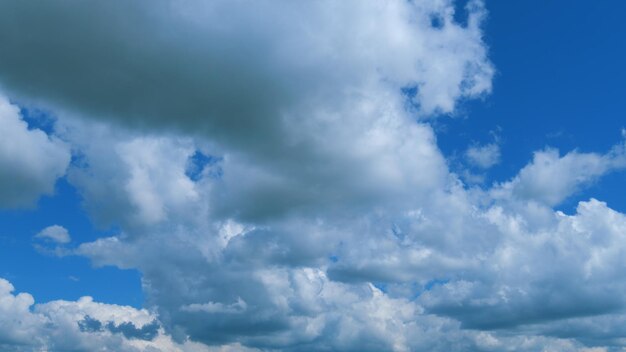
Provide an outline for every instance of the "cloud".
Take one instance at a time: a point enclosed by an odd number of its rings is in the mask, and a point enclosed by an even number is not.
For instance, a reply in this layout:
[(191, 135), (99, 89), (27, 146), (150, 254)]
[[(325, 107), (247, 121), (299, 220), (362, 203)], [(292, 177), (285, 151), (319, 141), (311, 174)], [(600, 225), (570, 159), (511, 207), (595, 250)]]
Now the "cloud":
[(22, 345), (27, 344), (33, 341), (40, 341), (42, 337), (37, 334), (36, 330), (43, 325), (41, 321), (30, 314), (29, 309), (34, 301), (31, 295), (23, 293), (16, 295), (11, 294), (14, 288), (8, 281), (0, 278), (0, 309), (3, 313), (0, 317), (0, 344)]
[[(545, 208), (520, 210), (495, 206), (476, 214), (469, 203), (445, 213), (437, 204), (421, 213), (412, 213), (392, 231), (373, 221), (361, 226), (349, 221), (344, 228), (329, 230), (316, 225), (306, 229), (302, 220), (293, 225), (301, 231), (284, 229), (285, 233), (308, 234), (302, 239), (288, 237), (275, 227), (272, 231), (239, 233), (230, 238), (220, 257), (206, 257), (201, 246), (204, 235), (186, 231), (146, 237), (132, 245), (114, 237), (83, 245), (79, 250), (99, 263), (142, 268), (149, 296), (172, 325), (185, 330), (192, 339), (208, 343), (225, 343), (237, 340), (248, 346), (288, 349), (305, 341), (315, 341), (307, 348), (361, 349), (422, 349), (437, 350), (434, 341), (424, 341), (413, 329), (431, 329), (444, 321), (449, 331), (438, 349), (449, 350), (456, 343), (462, 327), (488, 330), (540, 324), (553, 329), (561, 319), (618, 314), (624, 303), (618, 294), (621, 290), (620, 258), (624, 216), (595, 201), (581, 203), (577, 215), (569, 216)], [(381, 331), (373, 330), (377, 323), (372, 320), (381, 303), (365, 304), (374, 297), (389, 299), (390, 309), (410, 314), (404, 318), (398, 312), (380, 316)], [(178, 269), (172, 272), (157, 270), (165, 261)], [(339, 237), (321, 250), (314, 245), (334, 237)], [(246, 310), (234, 310), (233, 302), (246, 301)], [(525, 337), (544, 335), (548, 329), (538, 328)], [(583, 332), (568, 337), (587, 341)], [(337, 256), (335, 263), (322, 257), (331, 253)], [(441, 207), (454, 205), (449, 198), (441, 201)], [(493, 338), (502, 346), (504, 337), (496, 333)], [(385, 291), (370, 286), (369, 281), (381, 284)], [(309, 331), (309, 335), (298, 335), (297, 331)], [(421, 321), (413, 328), (408, 322)], [(418, 296), (415, 302), (404, 298)], [(327, 268), (328, 275), (316, 267)], [(394, 325), (394, 319), (406, 319)], [(166, 293), (159, 287), (170, 287)], [(342, 277), (339, 273), (352, 270)]]
[[(570, 216), (554, 210), (542, 202), (530, 202), (514, 193), (496, 193), (492, 190), (467, 189), (451, 176), (450, 183), (433, 191), (427, 201), (419, 197), (394, 208), (384, 209), (343, 206), (339, 215), (318, 211), (325, 216), (313, 218), (298, 213), (261, 224), (222, 219), (210, 206), (195, 208), (194, 217), (171, 217), (163, 224), (150, 224), (131, 235), (137, 237), (128, 242), (126, 233), (80, 245), (74, 252), (91, 258), (96, 265), (116, 265), (122, 268), (140, 268), (149, 303), (158, 310), (165, 328), (180, 339), (188, 338), (208, 344), (241, 343), (247, 347), (286, 350), (310, 349), (405, 350), (448, 350), (466, 346), (468, 350), (497, 350), (511, 342), (522, 351), (522, 339), (536, 341), (526, 346), (528, 350), (547, 344), (559, 350), (580, 350), (585, 346), (601, 346), (611, 343), (605, 338), (560, 324), (568, 318), (576, 324), (606, 316), (619, 317), (625, 304), (618, 292), (623, 291), (620, 259), (623, 254), (624, 215), (595, 200), (581, 202), (576, 213)], [(222, 179), (200, 179), (192, 184), (199, 198), (211, 204), (213, 188), (231, 175), (226, 162)], [(621, 165), (621, 144), (605, 154), (587, 154), (618, 169)], [(378, 296), (396, 313), (382, 314), (379, 321), (372, 321), (381, 303), (370, 303)], [(420, 329), (445, 336), (445, 343), (417, 337)], [(151, 153), (156, 165), (168, 164), (168, 154)], [(184, 162), (192, 153), (191, 148), (177, 158)], [(166, 146), (178, 139), (159, 137)], [(185, 166), (182, 162), (173, 168), (184, 174)], [(525, 167), (513, 180), (524, 178)], [(151, 149), (151, 143), (133, 145)], [(166, 201), (173, 212), (177, 203)], [(578, 170), (574, 165), (568, 174), (575, 174)], [(163, 182), (177, 183), (175, 177)], [(161, 270), (165, 262), (169, 270)]]
[(626, 168), (626, 155), (623, 143), (615, 146), (606, 154), (570, 152), (561, 157), (558, 150), (550, 148), (534, 153), (532, 162), (524, 167), (515, 178), (496, 187), (492, 191), (495, 197), (513, 197), (518, 199), (538, 201), (550, 206), (555, 206), (585, 186), (595, 181), (609, 172)]
[[(225, 179), (219, 204), (223, 213), (239, 212), (241, 216), (257, 220), (295, 210), (309, 211), (322, 205), (357, 198), (372, 203), (388, 192), (402, 193), (405, 186), (424, 188), (441, 177), (434, 172), (423, 173), (418, 170), (444, 170), (444, 163), (431, 140), (434, 136), (429, 126), (415, 124), (405, 109), (408, 97), (418, 117), (453, 112), (457, 100), (489, 93), (493, 68), (487, 57), (479, 25), (484, 12), (479, 2), (472, 2), (467, 28), (454, 22), (451, 1), (409, 2), (396, 0), (380, 4), (365, 2), (295, 4), (291, 2), (262, 1), (251, 4), (224, 1), (208, 4), (201, 2), (143, 2), (130, 6), (118, 0), (92, 7), (77, 1), (58, 6), (32, 6), (19, 2), (3, 3), (0, 13), (11, 18), (0, 18), (2, 38), (7, 53), (0, 58), (0, 79), (12, 96), (49, 106), (60, 115), (76, 115), (110, 121), (148, 130), (175, 130), (208, 139), (213, 147), (209, 152), (231, 165), (229, 173), (243, 176)], [(17, 24), (34, 17), (43, 19), (28, 27), (28, 37)], [(157, 218), (161, 211), (157, 203), (142, 216)], [(401, 95), (401, 89), (414, 86), (415, 96)], [(432, 17), (440, 17), (442, 26), (432, 27)], [(134, 199), (147, 205), (152, 201)]]
[(53, 301), (42, 304), (35, 304), (32, 296), (27, 293), (13, 294), (14, 288), (8, 281), (0, 278), (0, 349), (10, 351), (36, 351), (43, 350), (66, 351), (91, 351), (95, 350), (136, 352), (141, 351), (211, 351), (207, 348), (193, 343), (176, 344), (163, 331), (158, 324), (155, 316), (146, 310), (140, 310), (130, 307), (106, 304), (94, 302), (90, 297), (83, 297), (76, 301)]
[(183, 306), (181, 310), (188, 312), (195, 312), (218, 313), (236, 313), (244, 311), (247, 307), (247, 304), (239, 297), (236, 302), (228, 305), (225, 305), (221, 303), (210, 302), (202, 304), (195, 303)]
[(40, 238), (50, 240), (58, 244), (65, 244), (70, 242), (71, 238), (68, 232), (64, 227), (57, 225), (53, 225), (45, 228), (35, 235), (36, 238)]
[[(626, 227), (626, 216), (607, 207), (605, 203), (593, 199), (587, 202), (580, 202), (575, 215), (568, 215), (558, 212), (552, 214), (546, 224), (532, 226), (530, 213), (523, 217), (518, 213), (495, 206), (486, 215), (487, 219), (498, 227), (503, 238), (490, 257), (486, 258), (480, 268), (483, 278), (467, 276), (460, 280), (449, 281), (426, 292), (421, 300), (430, 312), (454, 317), (460, 320), (466, 328), (484, 329), (488, 330), (529, 326), (544, 334), (559, 326), (563, 318), (575, 321), (590, 320), (592, 316), (602, 321), (605, 315), (620, 315), (625, 302), (617, 292), (624, 289), (621, 284), (623, 267), (619, 259), (624, 251), (622, 243)], [(586, 342), (594, 335), (590, 332), (579, 331), (569, 335)], [(602, 344), (611, 343), (606, 341), (594, 342)]]
[[(351, 1), (338, 5), (327, 2), (308, 4), (294, 4), (287, 1), (263, 1), (252, 4), (223, 1), (208, 4), (200, 2), (140, 2), (132, 6), (118, 0), (92, 7), (75, 0), (61, 6), (32, 6), (15, 0), (2, 5), (2, 39), (6, 50), (0, 62), (3, 84), (20, 95), (79, 109), (96, 116), (134, 120), (148, 119), (150, 123), (198, 127), (213, 135), (225, 131), (249, 137), (251, 131), (246, 133), (231, 123), (237, 121), (248, 126), (275, 128), (278, 116), (267, 115), (277, 112), (278, 99), (294, 99), (283, 108), (309, 98), (327, 98), (347, 87), (368, 85), (370, 80), (384, 79), (394, 85), (418, 87), (417, 100), (426, 114), (438, 110), (450, 112), (459, 97), (479, 95), (490, 89), (493, 69), (485, 58), (486, 53), (478, 26), (484, 13), (479, 2), (473, 2), (467, 29), (454, 22), (450, 1), (392, 2), (380, 4)], [(41, 18), (26, 29), (21, 27), (22, 20)], [(440, 18), (441, 26), (432, 27), (432, 17)], [(18, 35), (20, 31), (28, 30), (29, 37)], [(380, 25), (374, 27), (367, 25), (373, 20)], [(138, 39), (143, 45), (133, 45)], [(119, 24), (112, 29), (110, 23)]]
[[(81, 193), (87, 213), (100, 224), (120, 227), (117, 234), (66, 248), (66, 252), (90, 258), (93, 264), (141, 270), (147, 310), (96, 303), (91, 298), (35, 304), (30, 294), (12, 294), (13, 287), (4, 280), (0, 308), (24, 323), (5, 322), (2, 344), (27, 348), (103, 350), (209, 350), (498, 351), (503, 349), (577, 351), (614, 344), (623, 320), (623, 250), (626, 217), (596, 199), (580, 202), (575, 214), (566, 215), (552, 208), (590, 182), (625, 165), (622, 143), (605, 154), (541, 150), (514, 178), (488, 189), (466, 187), (448, 167), (428, 117), (452, 113), (459, 101), (489, 93), (493, 72), (480, 26), (485, 13), (480, 2), (469, 2), (467, 27), (455, 22), (451, 1), (323, 2), (137, 2), (129, 4), (115, 0), (94, 5), (71, 1), (56, 5), (6, 1), (0, 4), (0, 38), (7, 50), (0, 58), (0, 82), (12, 97), (51, 108), (60, 116), (56, 136), (70, 145), (75, 155), (67, 178)], [(478, 167), (488, 168), (500, 158), (496, 143), (470, 148), (466, 156)], [(603, 329), (584, 329), (597, 321)]]
[(49, 195), (53, 193), (56, 180), (64, 174), (70, 160), (70, 154), (68, 146), (57, 138), (49, 136), (39, 129), (29, 129), (27, 123), (22, 120), (18, 107), (7, 100), (4, 96), (0, 95), (0, 152), (0, 207), (5, 208), (23, 207), (32, 206), (41, 195)]
[[(130, 229), (162, 225), (170, 219), (179, 219), (193, 217), (194, 207), (201, 207), (200, 191), (195, 181), (187, 175), (189, 160), (197, 150), (191, 138), (178, 137), (174, 138), (134, 134), (122, 129), (113, 129), (105, 124), (91, 123), (69, 119), (61, 122), (63, 129), (62, 135), (77, 149), (75, 161), (68, 171), (68, 180), (77, 187), (84, 197), (84, 204), (100, 225), (121, 224)], [(202, 170), (211, 173), (211, 168), (207, 167)]]
[(475, 145), (468, 148), (465, 153), (465, 156), (469, 163), (474, 166), (483, 169), (487, 169), (499, 163), (500, 159), (500, 149), (498, 144), (494, 143), (483, 145)]

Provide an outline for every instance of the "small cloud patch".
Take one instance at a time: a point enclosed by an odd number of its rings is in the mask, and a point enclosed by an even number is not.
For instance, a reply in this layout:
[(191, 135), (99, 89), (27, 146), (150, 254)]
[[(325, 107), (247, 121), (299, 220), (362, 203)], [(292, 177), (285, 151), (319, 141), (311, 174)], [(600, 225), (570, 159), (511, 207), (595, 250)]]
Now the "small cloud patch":
[(48, 227), (47, 227), (42, 230), (36, 235), (35, 234), (35, 238), (43, 239), (49, 241), (59, 244), (65, 244), (70, 242), (71, 240), (68, 230), (61, 226), (57, 225), (53, 225)]
[(492, 143), (485, 145), (475, 145), (468, 148), (465, 153), (466, 160), (473, 166), (483, 169), (488, 169), (495, 165), (499, 163), (500, 159), (500, 148), (498, 144), (494, 143)]

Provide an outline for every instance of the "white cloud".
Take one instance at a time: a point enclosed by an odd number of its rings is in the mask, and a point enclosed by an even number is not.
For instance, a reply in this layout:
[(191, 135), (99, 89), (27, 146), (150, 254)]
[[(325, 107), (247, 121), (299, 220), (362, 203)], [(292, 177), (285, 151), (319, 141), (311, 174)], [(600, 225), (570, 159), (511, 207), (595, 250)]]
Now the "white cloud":
[[(526, 213), (498, 206), (491, 207), (484, 215), (485, 219), (496, 228), (501, 237), (489, 256), (480, 259), (478, 270), (474, 275), (464, 275), (458, 279), (440, 285), (423, 295), (420, 301), (432, 312), (454, 317), (462, 321), (466, 327), (480, 329), (510, 328), (541, 323), (544, 329), (534, 330), (551, 336), (551, 328), (559, 326), (558, 321), (567, 318), (601, 317), (607, 314), (619, 314), (625, 302), (618, 293), (622, 290), (623, 263), (620, 258), (626, 249), (622, 244), (626, 228), (626, 216), (609, 208), (603, 203), (593, 199), (579, 204), (576, 214), (570, 216), (549, 210), (544, 214), (537, 210)], [(589, 337), (584, 331), (573, 335), (583, 341)], [(548, 219), (532, 219), (547, 215)]]
[(0, 349), (11, 351), (92, 351), (96, 350), (137, 352), (141, 351), (188, 352), (212, 351), (208, 347), (188, 342), (177, 344), (163, 331), (155, 315), (143, 309), (139, 310), (131, 307), (106, 304), (94, 302), (90, 297), (83, 297), (76, 301), (53, 301), (42, 304), (35, 304), (33, 297), (27, 293), (13, 294), (14, 288), (7, 280), (0, 278)]
[(88, 123), (68, 119), (61, 122), (63, 129), (62, 135), (78, 150), (78, 160), (68, 171), (68, 179), (79, 188), (85, 197), (85, 206), (100, 224), (120, 223), (129, 228), (164, 225), (170, 219), (192, 218), (196, 209), (205, 206), (200, 198), (200, 191), (196, 185), (186, 174), (188, 160), (196, 150), (191, 138), (171, 138), (156, 136), (136, 135), (122, 129), (115, 129), (100, 123)]
[(534, 153), (533, 161), (524, 167), (515, 178), (495, 187), (492, 191), (494, 197), (499, 198), (511, 197), (524, 200), (531, 200), (540, 202), (550, 206), (557, 205), (583, 187), (593, 182), (606, 173), (626, 167), (626, 156), (624, 144), (618, 144), (609, 152), (603, 155), (595, 153), (581, 153), (577, 151), (572, 151), (561, 157), (558, 150), (549, 148)]
[(59, 244), (65, 244), (70, 242), (71, 238), (68, 231), (64, 227), (57, 225), (54, 225), (47, 227), (42, 230), (34, 236), (37, 238), (47, 239)]
[(0, 344), (21, 345), (28, 344), (31, 342), (41, 341), (42, 337), (37, 334), (37, 330), (43, 326), (43, 322), (30, 314), (29, 309), (34, 302), (33, 298), (30, 294), (22, 293), (15, 295), (11, 294), (14, 288), (8, 281), (0, 278), (0, 310), (3, 314), (0, 314)]
[(471, 165), (484, 169), (490, 168), (500, 162), (500, 148), (498, 144), (494, 143), (483, 145), (477, 145), (471, 146), (466, 150), (465, 155), (466, 158)]
[[(206, 258), (201, 247), (206, 234), (188, 231), (143, 237), (132, 245), (117, 238), (81, 245), (80, 252), (93, 258), (97, 263), (142, 268), (148, 296), (172, 322), (172, 329), (185, 329), (193, 339), (207, 343), (223, 340), (236, 329), (237, 340), (249, 346), (268, 346), (282, 350), (310, 341), (318, 341), (312, 346), (330, 346), (334, 349), (454, 350), (455, 346), (468, 346), (477, 350), (499, 350), (499, 346), (514, 344), (517, 350), (534, 350), (544, 345), (554, 345), (557, 350), (580, 350), (580, 342), (557, 339), (571, 329), (543, 341), (538, 337), (550, 333), (563, 318), (617, 314), (624, 303), (620, 297), (623, 252), (624, 216), (594, 200), (581, 203), (577, 214), (569, 216), (544, 208), (515, 209), (495, 206), (476, 212), (462, 190), (418, 211), (396, 219), (397, 228), (393, 231), (386, 226), (392, 221), (373, 220), (373, 214), (357, 221), (333, 222), (328, 227), (299, 220), (290, 228), (281, 228), (276, 223), (271, 231), (254, 230), (231, 238), (219, 257)], [(506, 337), (494, 332), (488, 338), (483, 334), (495, 327), (528, 326), (535, 327), (531, 332), (505, 332)], [(482, 334), (463, 333), (462, 326), (484, 329)], [(158, 270), (165, 262), (178, 268), (170, 273)], [(372, 286), (368, 282), (384, 283), (386, 293)], [(338, 256), (336, 264), (324, 259), (329, 253)], [(246, 302), (246, 310), (234, 308), (239, 300)], [(430, 281), (437, 278), (441, 281), (424, 292)], [(382, 313), (387, 301), (391, 313)], [(585, 342), (585, 332), (575, 335)], [(538, 327), (537, 323), (553, 322)]]
[(19, 207), (32, 206), (41, 194), (53, 194), (55, 181), (64, 174), (70, 160), (70, 154), (68, 146), (55, 137), (49, 137), (42, 131), (38, 129), (29, 129), (26, 123), (21, 118), (18, 107), (10, 103), (4, 96), (0, 95), (0, 207)]

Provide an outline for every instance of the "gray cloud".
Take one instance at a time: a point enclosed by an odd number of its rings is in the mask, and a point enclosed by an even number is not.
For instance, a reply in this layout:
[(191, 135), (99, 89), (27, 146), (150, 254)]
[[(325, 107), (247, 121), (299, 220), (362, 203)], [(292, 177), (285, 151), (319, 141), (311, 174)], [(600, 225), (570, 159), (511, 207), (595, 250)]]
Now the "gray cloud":
[[(471, 13), (467, 29), (454, 22), (449, 2), (417, 2), (393, 1), (385, 4), (357, 1), (341, 3), (241, 2), (141, 2), (130, 5), (118, 0), (90, 6), (75, 0), (61, 5), (43, 4), (35, 6), (12, 0), (1, 5), (0, 29), (3, 54), (0, 58), (0, 82), (14, 98), (50, 106), (60, 114), (94, 118), (149, 130), (175, 130), (209, 139), (214, 149), (209, 153), (224, 157), (225, 172), (248, 175), (228, 177), (216, 192), (224, 193), (216, 204), (224, 214), (238, 213), (249, 220), (259, 220), (293, 211), (309, 212), (326, 205), (357, 201), (372, 204), (388, 193), (404, 193), (403, 186), (426, 187), (440, 177), (432, 172), (421, 173), (416, 170), (445, 170), (444, 163), (432, 142), (430, 127), (413, 123), (404, 108), (406, 99), (399, 91), (408, 85), (419, 88), (413, 99), (421, 115), (452, 112), (458, 98), (478, 96), (490, 91), (493, 69), (486, 56), (479, 27), (482, 10), (479, 5)], [(431, 27), (432, 15), (440, 17), (444, 26)], [(20, 24), (29, 23), (27, 36)]]
[(30, 129), (20, 115), (18, 106), (10, 103), (4, 96), (0, 95), (0, 165), (0, 208), (31, 207), (41, 195), (51, 195), (54, 190), (54, 185), (57, 179), (64, 175), (70, 161), (70, 152), (68, 146), (54, 136), (50, 137), (40, 129)]
[(150, 323), (144, 325), (140, 328), (138, 328), (131, 322), (124, 322), (117, 325), (112, 322), (107, 323), (106, 327), (110, 332), (115, 333), (119, 333), (123, 334), (126, 338), (131, 339), (138, 339), (150, 341), (155, 339), (158, 334), (158, 330), (160, 326), (156, 320), (155, 320)]

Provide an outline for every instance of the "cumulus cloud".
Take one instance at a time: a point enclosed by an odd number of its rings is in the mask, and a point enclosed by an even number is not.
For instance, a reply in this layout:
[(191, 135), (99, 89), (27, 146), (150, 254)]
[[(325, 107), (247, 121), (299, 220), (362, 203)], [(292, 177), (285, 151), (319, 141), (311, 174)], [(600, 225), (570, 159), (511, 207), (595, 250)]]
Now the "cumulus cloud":
[[(334, 3), (257, 2), (253, 5), (224, 1), (208, 4), (200, 2), (144, 2), (132, 6), (115, 0), (94, 7), (72, 1), (60, 6), (32, 6), (16, 1), (2, 4), (2, 41), (7, 53), (0, 58), (0, 79), (11, 93), (27, 101), (33, 100), (69, 114), (112, 120), (131, 126), (154, 129), (173, 129), (209, 138), (216, 148), (212, 152), (232, 165), (231, 172), (257, 177), (232, 177), (225, 180), (223, 201), (218, 203), (226, 213), (238, 212), (252, 219), (271, 216), (310, 204), (314, 207), (360, 197), (365, 201), (379, 198), (383, 194), (402, 191), (402, 186), (426, 187), (441, 175), (419, 171), (443, 169), (443, 162), (432, 142), (431, 128), (412, 123), (413, 117), (405, 113), (406, 97), (399, 93), (403, 87), (414, 87), (415, 95), (408, 97), (420, 116), (452, 112), (458, 99), (482, 95), (491, 89), (492, 66), (487, 59), (479, 28), (484, 12), (479, 2), (473, 2), (466, 28), (453, 21), (453, 5), (448, 1), (394, 1), (379, 3), (357, 1)], [(28, 37), (15, 24), (41, 17), (28, 28)], [(144, 216), (158, 217), (160, 211), (157, 203)], [(441, 26), (432, 27), (432, 17), (440, 18)], [(134, 200), (148, 205), (151, 200)]]
[[(542, 346), (574, 351), (609, 343), (608, 339), (577, 327), (593, 317), (619, 319), (624, 303), (620, 295), (622, 245), (624, 216), (596, 200), (581, 202), (575, 215), (568, 215), (555, 211), (543, 202), (531, 202), (511, 192), (503, 194), (499, 184), (491, 190), (467, 189), (450, 174), (450, 180), (431, 192), (427, 202), (421, 196), (401, 203), (402, 207), (383, 209), (344, 205), (338, 215), (318, 210), (316, 219), (299, 212), (262, 223), (223, 218), (210, 204), (223, 195), (213, 190), (231, 176), (227, 161), (221, 178), (201, 178), (191, 183), (198, 197), (181, 203), (165, 200), (169, 210), (194, 208), (193, 218), (177, 215), (162, 223), (151, 223), (131, 231), (136, 238), (128, 242), (126, 233), (80, 245), (74, 252), (91, 258), (96, 265), (116, 265), (122, 268), (138, 268), (144, 273), (143, 282), (151, 306), (158, 310), (164, 326), (179, 342), (188, 338), (208, 344), (241, 344), (251, 347), (284, 350), (338, 349), (373, 350), (452, 350), (464, 347), (469, 350), (498, 350), (513, 343), (517, 350), (541, 350)], [(589, 153), (614, 168), (621, 168), (621, 143), (605, 154)], [(196, 147), (189, 147), (178, 156), (177, 175), (184, 175), (185, 163)], [(171, 163), (167, 153), (150, 153), (157, 169)], [(447, 337), (441, 342), (419, 338), (418, 330)], [(368, 303), (376, 297), (386, 300), (392, 313), (376, 313), (382, 303)], [(180, 138), (150, 137), (174, 148)], [(166, 178), (161, 190), (180, 184), (177, 178)], [(109, 148), (104, 160), (114, 160), (117, 148)], [(119, 167), (128, 171), (135, 167), (120, 160)], [(150, 150), (152, 143), (130, 144)], [(120, 172), (126, 176), (121, 185), (133, 177), (132, 173)], [(525, 167), (510, 183), (523, 178)], [(146, 141), (146, 137), (127, 136), (131, 140)], [(130, 200), (132, 188), (121, 188)], [(172, 270), (160, 270), (165, 262)], [(154, 192), (163, 197), (168, 192)]]
[[(0, 320), (3, 347), (94, 350), (210, 350), (499, 351), (505, 349), (524, 351), (576, 351), (618, 345), (625, 302), (622, 297), (625, 216), (597, 200), (581, 201), (575, 214), (564, 214), (552, 208), (587, 184), (625, 165), (622, 143), (605, 154), (572, 152), (563, 156), (551, 149), (535, 152), (533, 160), (512, 179), (486, 190), (466, 186), (448, 168), (427, 117), (454, 112), (457, 101), (489, 93), (493, 72), (480, 27), (485, 12), (480, 2), (469, 1), (467, 26), (455, 22), (452, 1), (244, 2), (123, 2), (115, 0), (93, 5), (72, 0), (56, 5), (8, 1), (0, 3), (0, 40), (7, 52), (0, 56), (0, 81), (10, 95), (54, 109), (60, 114), (57, 135), (71, 145), (76, 155), (67, 177), (82, 195), (87, 212), (100, 224), (120, 226), (119, 234), (66, 248), (66, 252), (87, 257), (97, 266), (110, 265), (141, 270), (147, 310), (101, 304), (88, 298), (35, 304), (30, 294), (14, 294), (9, 282), (0, 281), (0, 308), (23, 322)], [(477, 168), (488, 168), (500, 160), (497, 143), (470, 148), (465, 155)], [(584, 329), (597, 320), (602, 328)]]
[[(625, 216), (610, 209), (603, 203), (593, 199), (579, 204), (576, 215), (568, 215), (558, 212), (551, 214), (548, 223), (535, 227), (526, 217), (533, 219), (529, 213), (524, 218), (518, 213), (497, 206), (490, 209), (485, 215), (488, 221), (496, 226), (504, 237), (487, 260), (481, 263), (480, 270), (488, 279), (473, 278), (469, 276), (442, 284), (425, 293), (421, 301), (433, 312), (456, 317), (468, 328), (497, 329), (559, 321), (568, 318), (580, 318), (619, 313), (625, 304), (618, 292), (624, 289), (620, 284), (624, 265), (618, 259), (625, 248), (620, 244), (624, 235)], [(582, 332), (575, 335), (584, 340), (587, 334)], [(546, 325), (559, 326), (558, 322)]]
[(558, 150), (551, 148), (535, 152), (531, 163), (525, 166), (515, 178), (494, 188), (493, 192), (495, 197), (513, 197), (518, 199), (538, 201), (550, 206), (557, 205), (583, 187), (595, 181), (605, 174), (612, 171), (626, 168), (626, 150), (624, 144), (619, 144), (606, 154), (590, 153), (582, 153), (574, 150), (561, 157)]
[(174, 343), (169, 336), (165, 335), (153, 314), (143, 309), (139, 310), (131, 307), (105, 304), (95, 302), (89, 297), (83, 297), (76, 301), (53, 301), (41, 304), (35, 304), (34, 298), (28, 293), (15, 294), (13, 285), (0, 277), (0, 349), (10, 351), (38, 351), (42, 350), (65, 351), (126, 351), (130, 352), (147, 351), (209, 351), (209, 349), (193, 343), (179, 344)]
[(188, 160), (196, 150), (191, 140), (183, 138), (161, 138), (157, 136), (134, 136), (125, 131), (117, 132), (102, 124), (86, 124), (75, 121), (70, 121), (65, 124), (64, 137), (80, 149), (76, 163), (68, 171), (68, 179), (79, 188), (85, 197), (85, 205), (101, 224), (119, 223), (132, 228), (162, 224), (169, 219), (178, 219), (193, 216), (193, 206), (199, 206), (199, 195), (194, 182), (186, 174)]
[(53, 225), (45, 228), (35, 235), (36, 238), (40, 238), (50, 240), (56, 243), (61, 244), (65, 244), (70, 242), (71, 238), (68, 231), (64, 227), (57, 225)]
[(30, 129), (25, 121), (21, 118), (18, 106), (11, 103), (0, 93), (0, 208), (32, 206), (41, 195), (53, 193), (56, 180), (64, 174), (70, 160), (70, 154), (68, 146), (57, 138), (48, 136), (45, 132), (38, 129)]

